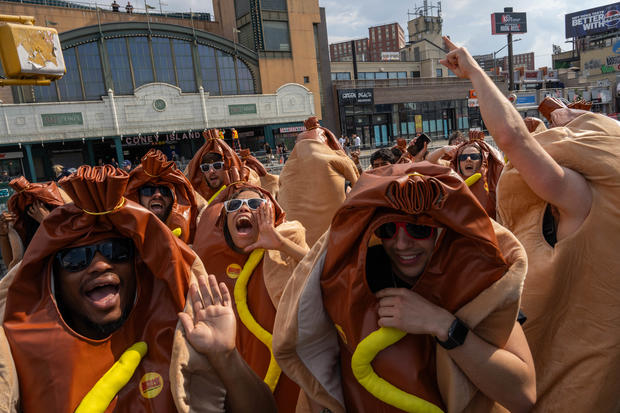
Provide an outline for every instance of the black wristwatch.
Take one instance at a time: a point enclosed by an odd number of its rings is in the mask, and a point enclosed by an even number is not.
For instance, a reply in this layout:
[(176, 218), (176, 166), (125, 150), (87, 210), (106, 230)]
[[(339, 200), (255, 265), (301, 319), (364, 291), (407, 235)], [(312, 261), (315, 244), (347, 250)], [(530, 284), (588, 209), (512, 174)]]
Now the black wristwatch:
[(448, 339), (445, 341), (440, 341), (436, 336), (435, 338), (438, 343), (444, 348), (449, 350), (457, 347), (463, 344), (469, 331), (469, 329), (459, 318), (455, 318), (450, 327), (448, 331)]

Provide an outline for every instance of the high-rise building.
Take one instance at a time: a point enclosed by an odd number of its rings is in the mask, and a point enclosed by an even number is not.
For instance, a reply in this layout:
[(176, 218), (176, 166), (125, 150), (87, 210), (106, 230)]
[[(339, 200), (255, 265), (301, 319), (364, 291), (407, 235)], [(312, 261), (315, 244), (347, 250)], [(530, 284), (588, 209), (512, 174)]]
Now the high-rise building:
[(355, 49), (356, 60), (359, 62), (369, 61), (369, 41), (368, 38), (361, 39), (329, 44), (330, 56), (330, 61), (334, 62), (353, 61), (353, 46)]
[(405, 36), (402, 27), (397, 23), (393, 23), (377, 26), (369, 27), (369, 40), (368, 44), (370, 61), (396, 60), (392, 58), (393, 53), (399, 53), (401, 49), (405, 46)]

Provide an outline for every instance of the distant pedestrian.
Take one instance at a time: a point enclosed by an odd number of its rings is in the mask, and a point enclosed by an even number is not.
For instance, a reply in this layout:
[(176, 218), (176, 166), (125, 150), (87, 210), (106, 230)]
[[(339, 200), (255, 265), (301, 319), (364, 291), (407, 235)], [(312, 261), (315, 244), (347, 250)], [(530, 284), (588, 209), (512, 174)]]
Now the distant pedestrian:
[(273, 158), (272, 150), (268, 142), (265, 142), (264, 147), (265, 153), (268, 159), (270, 160), (274, 159)]
[(353, 134), (353, 151), (359, 151), (361, 148), (361, 141), (360, 137), (356, 134)]
[(127, 13), (129, 14), (133, 14), (133, 8), (134, 8), (128, 0), (127, 6), (126, 4), (125, 8)]
[(117, 0), (114, 0), (112, 4), (111, 3), (112, 11), (115, 12), (119, 12), (120, 6), (116, 1)]

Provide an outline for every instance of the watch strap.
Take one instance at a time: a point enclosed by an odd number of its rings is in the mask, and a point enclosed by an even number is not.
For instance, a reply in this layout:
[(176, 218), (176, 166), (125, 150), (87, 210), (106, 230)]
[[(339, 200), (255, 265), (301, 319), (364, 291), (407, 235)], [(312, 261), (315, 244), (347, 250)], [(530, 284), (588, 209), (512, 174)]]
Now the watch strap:
[(446, 341), (442, 341), (435, 337), (436, 341), (444, 348), (448, 350), (455, 348), (463, 344), (469, 331), (469, 329), (465, 323), (456, 316), (450, 327), (448, 331), (448, 337)]

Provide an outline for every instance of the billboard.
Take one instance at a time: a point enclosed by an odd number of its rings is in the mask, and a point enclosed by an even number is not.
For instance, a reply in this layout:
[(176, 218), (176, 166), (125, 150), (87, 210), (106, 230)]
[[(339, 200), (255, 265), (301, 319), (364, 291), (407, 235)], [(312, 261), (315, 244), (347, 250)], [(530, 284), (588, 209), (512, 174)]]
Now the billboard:
[(400, 53), (398, 52), (381, 52), (381, 60), (384, 61), (400, 61)]
[(374, 104), (374, 98), (373, 89), (342, 89), (338, 91), (339, 98), (339, 102), (341, 105), (362, 104)]
[(566, 38), (581, 37), (610, 30), (617, 30), (620, 26), (620, 2), (589, 9), (565, 15), (565, 34)]
[(521, 33), (527, 33), (526, 13), (500, 12), (491, 14), (492, 32), (493, 35), (498, 34)]

